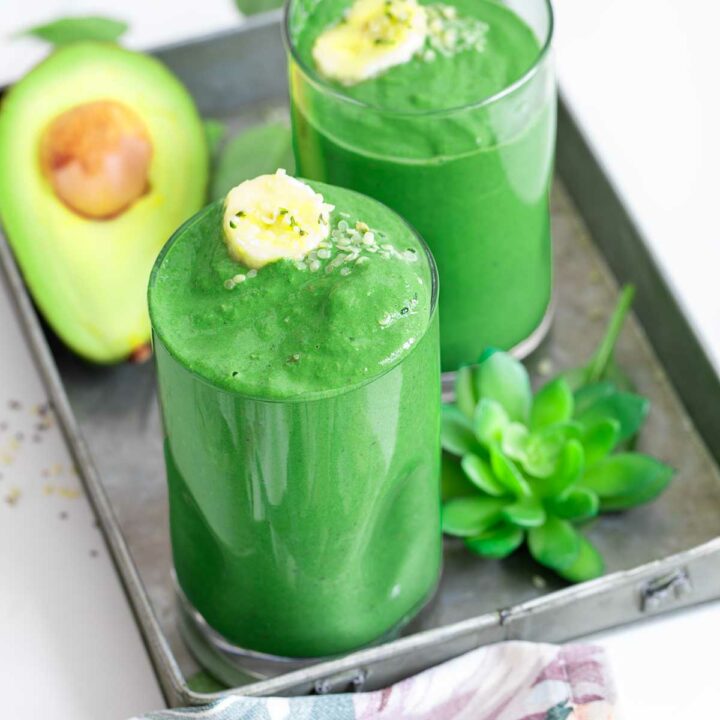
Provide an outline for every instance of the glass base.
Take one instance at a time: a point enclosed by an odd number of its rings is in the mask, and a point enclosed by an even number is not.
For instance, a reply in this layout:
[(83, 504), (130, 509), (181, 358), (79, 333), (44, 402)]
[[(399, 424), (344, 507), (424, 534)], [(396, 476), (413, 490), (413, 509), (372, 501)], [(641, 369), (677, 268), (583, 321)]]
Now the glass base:
[(254, 681), (297, 670), (330, 658), (288, 658), (249, 650), (230, 643), (212, 628), (192, 605), (176, 584), (176, 597), (178, 609), (178, 620), (180, 632), (190, 651), (200, 665), (219, 681), (230, 687), (236, 687)]
[(537, 327), (523, 340), (514, 346), (510, 351), (513, 356), (519, 360), (523, 360), (529, 357), (540, 345), (547, 335), (553, 322), (555, 311), (555, 298), (553, 294), (551, 298), (545, 313)]
[[(555, 300), (553, 296), (542, 319), (538, 325), (528, 336), (513, 347), (510, 351), (513, 357), (523, 360), (529, 357), (540, 345), (547, 335), (554, 319), (555, 307)], [(446, 403), (450, 403), (454, 401), (454, 387), (456, 371), (449, 371), (442, 373), (442, 401)]]
[[(182, 591), (173, 572), (173, 577), (178, 610), (178, 621), (180, 632), (191, 653), (202, 667), (215, 678), (229, 687), (237, 687), (259, 679), (264, 679), (287, 673), (329, 660), (336, 659), (338, 655), (308, 658), (293, 658), (273, 655), (243, 648), (228, 641), (210, 626), (200, 613), (194, 608)], [(423, 609), (432, 603), (437, 591), (438, 580), (431, 591), (414, 609), (395, 626), (373, 642), (363, 647), (379, 645), (397, 638), (402, 630), (414, 620)]]

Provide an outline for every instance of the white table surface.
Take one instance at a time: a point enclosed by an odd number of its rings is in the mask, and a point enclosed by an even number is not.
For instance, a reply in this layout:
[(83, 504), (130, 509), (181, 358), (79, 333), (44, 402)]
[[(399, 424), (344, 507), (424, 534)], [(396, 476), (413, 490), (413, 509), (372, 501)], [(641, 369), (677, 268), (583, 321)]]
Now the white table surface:
[(720, 62), (715, 34), (720, 23), (720, 4), (700, 0), (553, 0), (557, 10), (557, 65), (560, 84), (565, 97), (638, 226), (650, 242), (651, 249), (714, 362), (720, 372), (720, 295), (717, 278), (720, 261), (720, 224), (716, 218), (720, 185), (717, 170), (720, 159)]
[[(0, 291), (0, 457), (0, 673), (0, 695), (5, 699), (1, 715), (16, 720), (44, 717), (60, 720), (120, 720), (163, 703), (125, 599), (52, 417), (39, 414), (46, 398), (11, 314), (4, 291)], [(698, 0), (556, 0), (558, 72), (563, 92), (642, 231), (711, 356), (720, 369), (720, 295), (716, 289), (720, 258), (719, 225), (714, 215), (718, 182), (713, 171), (720, 160), (720, 93), (715, 75), (719, 68), (714, 35), (720, 19), (720, 6)], [(608, 648), (625, 716), (634, 720), (674, 720), (679, 717), (710, 716), (717, 703), (715, 645), (720, 633), (720, 603), (713, 603), (589, 638)], [(201, 13), (195, 0), (124, 0), (36, 0), (0, 4), (0, 84), (12, 81), (44, 53), (40, 43), (10, 37), (16, 30), (64, 15), (94, 13), (123, 18), (133, 25), (126, 44), (144, 48), (228, 27), (240, 22), (231, 0), (203, 0)]]
[(163, 701), (139, 635), (92, 512), (80, 486), (62, 436), (47, 405), (44, 389), (12, 310), (4, 280), (0, 274), (0, 451), (0, 696), (0, 717), (15, 720), (36, 720), (40, 718), (63, 720), (120, 720), (135, 713), (162, 706)]

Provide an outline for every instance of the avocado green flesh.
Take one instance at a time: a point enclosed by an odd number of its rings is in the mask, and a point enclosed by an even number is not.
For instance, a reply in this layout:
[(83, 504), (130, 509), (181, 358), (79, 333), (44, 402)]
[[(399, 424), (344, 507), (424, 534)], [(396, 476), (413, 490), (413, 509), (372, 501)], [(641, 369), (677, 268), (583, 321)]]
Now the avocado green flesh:
[[(9, 91), (0, 109), (0, 219), (33, 297), (52, 328), (69, 347), (87, 359), (102, 363), (120, 360), (149, 340), (150, 330), (146, 302), (147, 281), (156, 256), (174, 229), (202, 205), (206, 189), (208, 160), (202, 123), (189, 93), (167, 68), (155, 59), (108, 44), (88, 42), (71, 45), (56, 51)], [(153, 147), (148, 192), (120, 214), (108, 220), (91, 220), (73, 212), (59, 199), (39, 166), (39, 146), (45, 129), (56, 117), (80, 104), (110, 99), (128, 107), (143, 121)]]
[[(488, 24), (485, 48), (427, 61), (417, 56), (366, 81), (346, 86), (321, 78), (311, 52), (317, 36), (341, 17), (350, 0), (291, 0), (289, 34), (303, 65), (291, 61), (290, 78), (294, 140), (298, 172), (307, 177), (356, 190), (385, 202), (415, 226), (430, 247), (438, 265), (441, 286), (440, 311), (443, 370), (475, 362), (486, 346), (508, 350), (528, 337), (541, 322), (550, 302), (552, 273), (548, 194), (551, 176), (555, 126), (555, 100), (550, 72), (543, 63), (524, 85), (510, 91), (541, 58), (541, 47), (531, 28), (506, 5), (492, 0), (451, 0), (460, 16), (473, 17)], [(480, 103), (504, 91), (503, 97), (484, 106)]]
[[(223, 281), (247, 270), (229, 259), (222, 237), (222, 204), (214, 203), (179, 230), (153, 271), (149, 294), (165, 439), (173, 559), (179, 583), (187, 598), (213, 628), (240, 647), (284, 656), (319, 657), (347, 651), (374, 641), (409, 618), (425, 601), (437, 582), (441, 555), (439, 516), (439, 337), (428, 258), (408, 226), (381, 204), (351, 192), (311, 183), (335, 207), (329, 225), (360, 220), (385, 236), (380, 242), (418, 251), (414, 263), (374, 254), (346, 275), (327, 270), (337, 251), (315, 273), (282, 259), (229, 290)], [(389, 313), (397, 313), (396, 322), (383, 328), (380, 322)], [(410, 294), (416, 303), (404, 314)]]

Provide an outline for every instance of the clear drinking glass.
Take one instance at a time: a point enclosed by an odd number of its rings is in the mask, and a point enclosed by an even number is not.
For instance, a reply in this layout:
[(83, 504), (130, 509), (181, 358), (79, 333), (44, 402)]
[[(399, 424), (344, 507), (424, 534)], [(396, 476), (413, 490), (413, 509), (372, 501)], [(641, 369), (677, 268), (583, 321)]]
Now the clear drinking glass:
[[(441, 537), (439, 513), (439, 413), (440, 383), (436, 269), (429, 251), (425, 252), (433, 290), (430, 315), (424, 334), (397, 364), (361, 383), (306, 398), (283, 400), (254, 397), (220, 388), (178, 360), (164, 339), (164, 329), (153, 316), (153, 339), (164, 428), (173, 561), (183, 604), (197, 620), (196, 627), (220, 651), (261, 661), (266, 672), (274, 659), (320, 657), (345, 652), (379, 640), (411, 618), (435, 590), (441, 563)], [(178, 230), (155, 264), (149, 290), (152, 317), (154, 287), (166, 254), (188, 227), (197, 226), (197, 217)], [(216, 203), (199, 213), (222, 217), (222, 203)]]
[(315, 0), (290, 0), (286, 7), (285, 34), (288, 49), (294, 145), (299, 175), (353, 189), (383, 201), (408, 220), (426, 240), (436, 260), (443, 289), (440, 304), (442, 366), (445, 371), (476, 361), (486, 347), (506, 349), (533, 344), (547, 324), (552, 288), (552, 265), (549, 208), (549, 193), (553, 164), (556, 116), (556, 93), (550, 48), (553, 29), (552, 9), (548, 0), (506, 0), (500, 3), (511, 9), (534, 32), (539, 48), (535, 62), (516, 82), (490, 97), (479, 97), (476, 103), (450, 109), (403, 111), (374, 107), (349, 96), (341, 86), (328, 82), (303, 60), (296, 46), (297, 28), (319, 3)]

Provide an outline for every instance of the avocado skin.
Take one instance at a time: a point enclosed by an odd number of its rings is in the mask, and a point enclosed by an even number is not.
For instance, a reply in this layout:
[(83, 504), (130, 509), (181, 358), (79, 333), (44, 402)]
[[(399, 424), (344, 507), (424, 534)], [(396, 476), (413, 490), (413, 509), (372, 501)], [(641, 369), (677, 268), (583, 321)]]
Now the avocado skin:
[[(204, 204), (208, 177), (208, 154), (203, 125), (191, 96), (177, 78), (158, 60), (108, 43), (84, 42), (59, 48), (31, 71), (6, 94), (0, 107), (0, 219), (32, 296), (51, 328), (75, 353), (96, 363), (112, 363), (124, 359), (150, 339), (150, 326), (146, 302), (147, 282), (156, 256), (175, 229)], [(148, 192), (122, 213), (108, 220), (92, 220), (74, 213), (59, 200), (40, 169), (39, 148), (44, 130), (58, 115), (78, 105), (99, 100), (114, 100), (133, 110), (145, 124), (153, 146)]]

